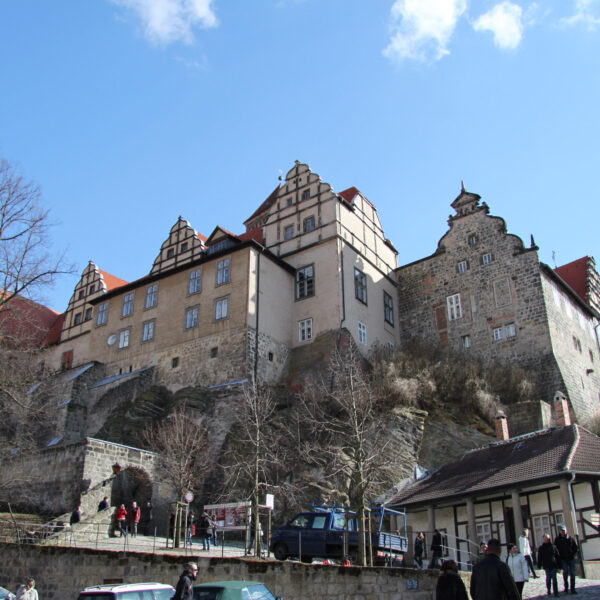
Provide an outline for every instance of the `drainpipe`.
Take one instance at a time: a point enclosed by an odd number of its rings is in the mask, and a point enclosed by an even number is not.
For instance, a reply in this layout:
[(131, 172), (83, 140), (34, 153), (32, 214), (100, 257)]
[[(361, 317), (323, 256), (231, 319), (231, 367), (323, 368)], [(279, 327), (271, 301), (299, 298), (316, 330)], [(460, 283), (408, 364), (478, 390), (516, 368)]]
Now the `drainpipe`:
[(257, 258), (256, 292), (256, 327), (255, 338), (254, 359), (253, 376), (254, 380), (254, 384), (257, 385), (258, 357), (259, 335), (259, 314), (260, 292), (260, 260), (262, 252), (263, 251), (259, 251)]
[(341, 332), (343, 324), (345, 320), (345, 286), (344, 273), (343, 246), (342, 242), (342, 250), (340, 254), (341, 276), (341, 283), (342, 305), (342, 316), (339, 327), (338, 334), (336, 342), (336, 348), (339, 348), (339, 345), (341, 337)]

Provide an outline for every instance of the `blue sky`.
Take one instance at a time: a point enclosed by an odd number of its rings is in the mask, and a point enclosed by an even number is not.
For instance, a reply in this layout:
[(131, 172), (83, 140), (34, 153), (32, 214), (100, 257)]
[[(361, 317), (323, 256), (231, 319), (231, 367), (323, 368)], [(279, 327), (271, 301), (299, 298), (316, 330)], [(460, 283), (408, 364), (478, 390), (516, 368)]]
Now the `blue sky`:
[[(0, 0), (0, 152), (40, 185), (54, 222), (53, 252), (65, 249), (79, 274), (91, 258), (101, 268), (129, 281), (146, 275), (170, 228), (181, 215), (206, 236), (218, 224), (241, 234), (244, 221), (277, 185), (279, 175), (301, 159), (338, 191), (355, 185), (377, 206), (386, 234), (398, 248), (400, 265), (434, 252), (461, 184), (480, 195), (526, 244), (533, 233), (543, 262), (563, 264), (588, 254), (598, 258), (600, 108), (600, 0), (111, 0)], [(64, 311), (78, 277), (63, 277), (44, 299), (50, 307)]]

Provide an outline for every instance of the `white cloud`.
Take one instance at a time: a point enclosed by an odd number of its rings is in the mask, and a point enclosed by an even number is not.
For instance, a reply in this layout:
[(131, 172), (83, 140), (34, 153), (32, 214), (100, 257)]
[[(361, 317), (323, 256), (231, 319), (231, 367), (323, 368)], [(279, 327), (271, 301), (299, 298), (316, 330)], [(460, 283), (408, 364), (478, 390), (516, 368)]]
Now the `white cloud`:
[(516, 48), (520, 43), (523, 35), (522, 10), (521, 6), (506, 0), (494, 6), (491, 10), (490, 10), (478, 18), (473, 24), (475, 31), (491, 31), (494, 37), (494, 42), (501, 50), (511, 50)]
[(447, 45), (455, 29), (457, 22), (466, 10), (468, 0), (395, 0), (391, 10), (393, 32), (391, 40), (383, 52), (388, 58), (401, 60), (410, 59), (426, 62), (438, 60), (449, 53)]
[(565, 25), (573, 25), (582, 24), (592, 30), (600, 25), (600, 9), (595, 9), (599, 3), (597, 0), (575, 0), (575, 13), (570, 17), (562, 19), (561, 23)]
[(193, 31), (194, 27), (208, 28), (217, 26), (218, 22), (213, 10), (212, 4), (213, 0), (110, 0), (115, 4), (131, 11), (140, 19), (145, 37), (155, 44), (164, 45), (174, 42), (192, 43), (194, 39)]

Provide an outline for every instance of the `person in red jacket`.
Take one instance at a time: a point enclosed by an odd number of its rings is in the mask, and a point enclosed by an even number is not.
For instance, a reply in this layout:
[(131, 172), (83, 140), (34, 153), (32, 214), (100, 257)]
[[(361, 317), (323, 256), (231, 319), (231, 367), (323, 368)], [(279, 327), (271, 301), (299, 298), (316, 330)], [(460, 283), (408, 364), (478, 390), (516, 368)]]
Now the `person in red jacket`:
[(120, 537), (127, 535), (127, 511), (123, 503), (117, 509), (115, 513), (116, 524), (118, 529), (120, 533)]
[(133, 537), (137, 537), (137, 531), (141, 516), (141, 508), (137, 505), (136, 501), (133, 501), (130, 509), (129, 516), (129, 531)]

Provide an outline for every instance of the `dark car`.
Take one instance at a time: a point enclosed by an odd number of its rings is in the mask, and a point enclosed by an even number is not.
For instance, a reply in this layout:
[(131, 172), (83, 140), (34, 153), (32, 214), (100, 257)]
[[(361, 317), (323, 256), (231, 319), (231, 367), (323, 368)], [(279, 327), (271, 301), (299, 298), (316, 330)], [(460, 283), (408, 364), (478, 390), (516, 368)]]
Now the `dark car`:
[(281, 598), (276, 597), (263, 583), (254, 581), (220, 581), (195, 585), (193, 589), (194, 600), (281, 600)]
[(0, 587), (0, 600), (15, 600), (15, 595), (8, 590), (2, 587)]

